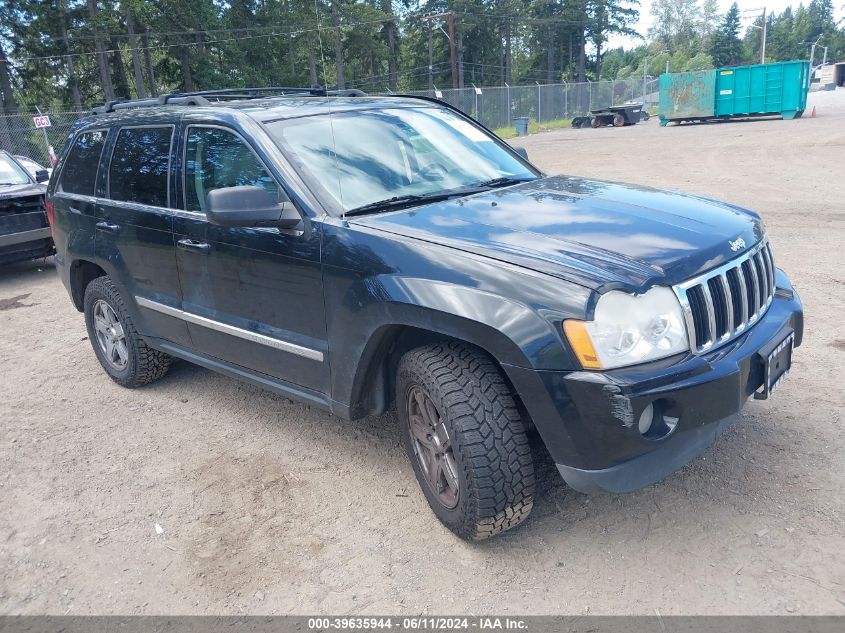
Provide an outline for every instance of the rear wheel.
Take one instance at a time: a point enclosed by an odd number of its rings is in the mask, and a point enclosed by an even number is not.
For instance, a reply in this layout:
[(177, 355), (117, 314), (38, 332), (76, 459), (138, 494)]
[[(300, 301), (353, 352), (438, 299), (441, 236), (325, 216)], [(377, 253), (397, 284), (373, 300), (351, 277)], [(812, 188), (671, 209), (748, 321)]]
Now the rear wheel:
[(148, 346), (138, 333), (117, 288), (108, 276), (102, 276), (91, 281), (86, 288), (84, 298), (84, 314), (90, 342), (100, 363), (108, 375), (117, 383), (126, 387), (138, 387), (158, 379), (165, 375), (169, 368), (171, 357)]
[(617, 112), (613, 117), (613, 123), (612, 121), (613, 126), (618, 127), (622, 127), (626, 125), (626, 121), (623, 115)]
[(604, 123), (601, 117), (594, 117), (591, 122), (592, 129), (593, 128), (599, 128), (604, 126)]
[(455, 342), (425, 346), (406, 353), (399, 363), (396, 390), (396, 401), (404, 443), (418, 481), (431, 508), (444, 525), (462, 538), (478, 540), (490, 537), (517, 525), (527, 517), (532, 509), (535, 484), (533, 462), (522, 419), (507, 386), (496, 365), (486, 354), (476, 348)]

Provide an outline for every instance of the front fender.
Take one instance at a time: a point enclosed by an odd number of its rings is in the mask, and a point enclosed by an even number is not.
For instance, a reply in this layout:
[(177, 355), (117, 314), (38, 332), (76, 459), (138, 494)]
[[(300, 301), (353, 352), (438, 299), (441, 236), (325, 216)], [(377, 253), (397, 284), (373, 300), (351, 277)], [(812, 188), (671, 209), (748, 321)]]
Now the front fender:
[(407, 327), (420, 329), (465, 341), (485, 350), (505, 367), (573, 369), (575, 360), (564, 346), (551, 321), (530, 306), (478, 288), (459, 286), (447, 282), (391, 275), (366, 278), (349, 286), (340, 306), (329, 305), (329, 347), (331, 351), (332, 398), (340, 410), (348, 409), (350, 417), (362, 393), (368, 393), (367, 381), (379, 379), (371, 372), (402, 329)]
[(427, 329), (467, 341), (485, 349), (500, 362), (525, 367), (555, 366), (559, 368), (569, 365), (570, 360), (550, 322), (526, 305), (481, 289), (456, 285), (442, 281), (394, 276), (386, 276), (375, 280), (391, 301), (381, 301), (365, 306), (365, 316), (373, 316), (385, 324), (395, 323)]
[(366, 385), (373, 359), (382, 358), (396, 332), (409, 327), (473, 343), (491, 354), (500, 364), (524, 368), (565, 370), (579, 366), (565, 346), (559, 324), (564, 318), (585, 318), (592, 291), (588, 288), (519, 266), (434, 243), (400, 236), (362, 226), (329, 220), (323, 226), (323, 267), (327, 328), (331, 363), (332, 398), (340, 409), (354, 407), (362, 385)]

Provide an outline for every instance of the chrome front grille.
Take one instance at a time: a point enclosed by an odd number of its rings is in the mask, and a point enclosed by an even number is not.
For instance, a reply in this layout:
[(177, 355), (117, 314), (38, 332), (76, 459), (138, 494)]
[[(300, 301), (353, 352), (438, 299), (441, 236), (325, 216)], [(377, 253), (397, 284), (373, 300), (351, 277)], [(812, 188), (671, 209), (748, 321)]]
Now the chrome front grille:
[(775, 268), (769, 242), (765, 239), (739, 257), (718, 268), (673, 287), (681, 303), (685, 316), (691, 352), (701, 353), (730, 340), (751, 326), (765, 313), (773, 298), (775, 289)]

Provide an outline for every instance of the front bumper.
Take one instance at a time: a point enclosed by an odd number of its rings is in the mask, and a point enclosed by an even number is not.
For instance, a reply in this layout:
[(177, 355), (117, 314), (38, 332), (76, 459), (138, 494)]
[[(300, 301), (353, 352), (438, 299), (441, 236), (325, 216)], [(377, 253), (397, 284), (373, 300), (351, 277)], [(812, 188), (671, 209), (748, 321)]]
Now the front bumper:
[[(629, 492), (654, 483), (691, 461), (713, 443), (718, 435), (737, 415), (745, 403), (763, 384), (763, 364), (758, 351), (794, 330), (796, 347), (800, 345), (803, 332), (803, 313), (800, 300), (783, 272), (777, 271), (777, 292), (765, 316), (740, 337), (715, 350), (699, 356), (676, 357), (639, 366), (604, 372), (556, 372), (507, 367), (508, 374), (564, 479), (574, 489), (584, 492)], [(658, 402), (678, 420), (675, 431), (663, 440), (649, 440), (640, 434), (637, 424), (640, 414), (649, 404)]]
[(0, 235), (0, 265), (42, 257), (50, 256), (54, 251), (49, 227), (45, 228), (30, 230)]

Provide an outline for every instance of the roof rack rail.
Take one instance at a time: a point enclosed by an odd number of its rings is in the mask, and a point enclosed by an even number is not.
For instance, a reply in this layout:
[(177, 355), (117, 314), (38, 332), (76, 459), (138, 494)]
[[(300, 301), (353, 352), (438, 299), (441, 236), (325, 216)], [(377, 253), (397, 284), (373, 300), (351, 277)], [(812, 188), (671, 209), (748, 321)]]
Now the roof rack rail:
[(356, 89), (330, 90), (317, 84), (310, 88), (277, 86), (269, 87), (245, 88), (233, 88), (186, 92), (174, 92), (157, 97), (129, 100), (122, 98), (115, 99), (93, 109), (93, 114), (103, 114), (125, 109), (164, 106), (162, 105), (206, 106), (223, 101), (256, 99), (277, 96), (342, 96), (353, 97), (366, 96), (366, 92)]

